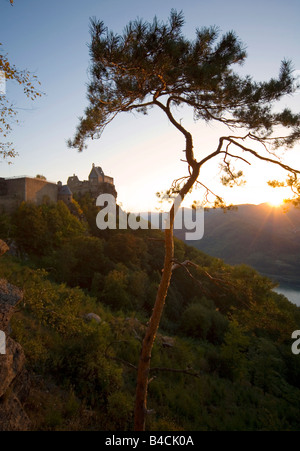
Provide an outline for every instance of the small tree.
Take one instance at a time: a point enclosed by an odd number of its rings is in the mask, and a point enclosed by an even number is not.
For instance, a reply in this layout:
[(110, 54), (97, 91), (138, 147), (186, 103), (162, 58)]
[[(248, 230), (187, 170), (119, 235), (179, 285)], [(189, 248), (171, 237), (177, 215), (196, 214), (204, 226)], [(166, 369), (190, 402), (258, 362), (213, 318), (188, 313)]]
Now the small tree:
[[(250, 76), (243, 77), (233, 71), (233, 66), (245, 62), (246, 52), (233, 31), (221, 36), (215, 27), (197, 29), (195, 41), (189, 41), (182, 35), (183, 15), (172, 10), (169, 21), (161, 24), (156, 18), (151, 24), (140, 20), (129, 23), (122, 36), (109, 32), (102, 22), (95, 19), (91, 20), (91, 81), (88, 87), (89, 105), (81, 119), (74, 138), (69, 144), (81, 151), (85, 148), (87, 139), (101, 136), (104, 129), (119, 113), (137, 111), (145, 114), (154, 106), (163, 111), (173, 126), (184, 136), (186, 144), (185, 151), (187, 166), (187, 175), (174, 185), (182, 201), (197, 181), (209, 192), (211, 191), (198, 178), (206, 163), (213, 159), (222, 159), (224, 168), (223, 183), (239, 183), (242, 171), (235, 172), (230, 159), (250, 164), (246, 155), (251, 155), (263, 161), (277, 165), (290, 172), (295, 178), (300, 172), (290, 167), (277, 158), (274, 152), (284, 145), (292, 147), (300, 135), (300, 116), (287, 109), (277, 113), (272, 106), (285, 95), (293, 93), (296, 88), (290, 61), (282, 61), (278, 78), (265, 82), (254, 82)], [(170, 227), (165, 230), (165, 257), (162, 275), (153, 311), (143, 342), (138, 369), (135, 412), (135, 430), (144, 430), (147, 410), (147, 392), (152, 348), (160, 321), (172, 273), (174, 255), (173, 236), (174, 204), (169, 213)], [(211, 123), (221, 123), (230, 129), (230, 135), (220, 137), (214, 151), (198, 160), (194, 156), (192, 135), (175, 115), (177, 106), (192, 107), (194, 114), (194, 119)], [(216, 204), (221, 204), (222, 199), (218, 196)]]
[[(42, 95), (40, 91), (35, 87), (35, 83), (41, 84), (37, 80), (36, 76), (31, 74), (25, 70), (21, 70), (17, 68), (9, 62), (7, 55), (3, 54), (1, 48), (2, 44), (0, 42), (0, 87), (7, 80), (13, 80), (23, 87), (24, 94), (33, 100)], [(7, 135), (12, 131), (12, 123), (15, 119), (17, 112), (14, 106), (9, 102), (5, 96), (5, 92), (3, 93), (0, 88), (0, 135), (7, 139)], [(15, 157), (17, 154), (13, 148), (11, 142), (4, 142), (0, 141), (0, 155), (3, 159)], [(13, 6), (14, 0), (9, 0), (11, 6)]]

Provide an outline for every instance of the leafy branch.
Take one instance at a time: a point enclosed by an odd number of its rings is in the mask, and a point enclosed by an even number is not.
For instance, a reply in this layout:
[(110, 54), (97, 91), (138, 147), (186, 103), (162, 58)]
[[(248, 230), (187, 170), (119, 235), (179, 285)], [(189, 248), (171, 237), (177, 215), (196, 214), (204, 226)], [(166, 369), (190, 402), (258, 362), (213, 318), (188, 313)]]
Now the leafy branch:
[[(28, 70), (20, 70), (10, 63), (6, 55), (2, 52), (1, 48), (2, 44), (0, 42), (0, 74), (4, 79), (4, 83), (8, 80), (16, 82), (17, 84), (21, 86), (26, 97), (33, 101), (34, 100), (42, 96), (43, 93), (39, 90), (38, 86), (41, 84), (38, 80), (36, 75), (32, 75)], [(8, 101), (5, 95), (0, 93), (0, 136), (2, 136), (5, 140), (12, 130), (13, 123), (19, 123), (16, 118), (17, 114), (16, 107)], [(0, 156), (4, 159), (10, 159), (16, 156), (17, 154), (12, 146), (12, 142), (7, 142), (0, 140)]]

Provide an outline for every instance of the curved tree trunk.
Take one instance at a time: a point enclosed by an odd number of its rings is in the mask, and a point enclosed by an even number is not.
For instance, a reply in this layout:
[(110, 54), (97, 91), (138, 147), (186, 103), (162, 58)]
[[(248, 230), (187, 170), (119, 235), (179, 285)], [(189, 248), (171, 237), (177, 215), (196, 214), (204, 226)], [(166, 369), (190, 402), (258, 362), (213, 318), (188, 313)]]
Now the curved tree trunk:
[[(136, 394), (134, 418), (134, 431), (144, 431), (147, 412), (147, 403), (148, 381), (151, 359), (152, 350), (163, 310), (171, 279), (174, 255), (174, 250), (173, 227), (176, 213), (173, 205), (169, 213), (169, 228), (165, 230), (165, 255), (163, 272), (156, 298), (152, 314), (145, 335), (142, 345), (141, 353), (138, 368)], [(182, 200), (196, 181), (199, 174), (200, 167), (196, 165), (190, 178), (181, 190), (179, 194)]]
[(150, 368), (151, 354), (157, 331), (159, 325), (167, 294), (171, 278), (174, 252), (173, 227), (165, 230), (165, 257), (163, 274), (161, 280), (157, 294), (156, 300), (151, 318), (149, 322), (143, 342), (138, 368), (137, 380), (134, 431), (141, 431), (145, 430), (145, 423), (147, 411), (147, 401), (148, 377)]

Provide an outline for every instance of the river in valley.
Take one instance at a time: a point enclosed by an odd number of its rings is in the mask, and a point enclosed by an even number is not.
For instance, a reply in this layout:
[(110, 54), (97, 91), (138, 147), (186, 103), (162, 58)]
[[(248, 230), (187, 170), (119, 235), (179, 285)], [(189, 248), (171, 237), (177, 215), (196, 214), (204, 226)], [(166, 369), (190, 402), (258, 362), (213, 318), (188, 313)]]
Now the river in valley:
[(284, 286), (280, 286), (276, 288), (275, 287), (274, 291), (280, 294), (282, 294), (289, 299), (289, 301), (295, 304), (300, 307), (300, 288), (289, 288)]

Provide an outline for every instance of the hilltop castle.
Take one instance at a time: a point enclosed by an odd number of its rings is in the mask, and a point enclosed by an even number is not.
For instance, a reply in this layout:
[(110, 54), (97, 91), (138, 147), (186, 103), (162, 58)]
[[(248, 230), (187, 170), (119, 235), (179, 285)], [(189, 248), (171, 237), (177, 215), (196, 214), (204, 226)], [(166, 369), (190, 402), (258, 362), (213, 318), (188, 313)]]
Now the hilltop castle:
[(81, 196), (87, 193), (91, 193), (92, 197), (97, 198), (99, 194), (108, 193), (113, 195), (117, 198), (117, 193), (115, 189), (114, 182), (113, 178), (105, 175), (101, 167), (96, 167), (93, 163), (92, 169), (89, 175), (89, 179), (86, 181), (80, 181), (76, 175), (69, 177), (67, 182), (67, 186), (72, 193)]
[(39, 178), (34, 178), (25, 176), (21, 177), (5, 178), (0, 178), (0, 211), (12, 212), (17, 208), (20, 203), (24, 201), (34, 203), (38, 206), (46, 201), (56, 202), (61, 200), (68, 204), (72, 201), (73, 195), (81, 196), (88, 193), (96, 199), (100, 194), (107, 193), (112, 194), (117, 198), (117, 193), (114, 184), (113, 178), (105, 175), (101, 167), (97, 167), (93, 164), (88, 180), (80, 181), (75, 174), (68, 178), (67, 185), (62, 185), (62, 182), (55, 183)]

